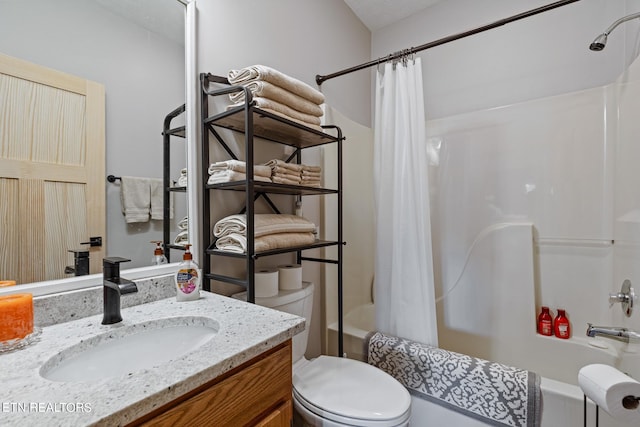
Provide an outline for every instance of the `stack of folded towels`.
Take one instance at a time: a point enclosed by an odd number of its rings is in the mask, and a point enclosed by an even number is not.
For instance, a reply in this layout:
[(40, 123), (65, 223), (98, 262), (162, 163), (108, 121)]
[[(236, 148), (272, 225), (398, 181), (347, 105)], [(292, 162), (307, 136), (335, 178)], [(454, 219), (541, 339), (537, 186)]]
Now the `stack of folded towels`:
[[(254, 219), (254, 246), (255, 252), (309, 245), (315, 241), (315, 224), (300, 216), (284, 214), (255, 214)], [(216, 248), (225, 251), (236, 253), (246, 253), (247, 247), (246, 229), (247, 225), (246, 214), (237, 214), (223, 218), (214, 225), (213, 234), (216, 238)]]
[[(255, 106), (261, 109), (318, 130), (322, 131), (320, 124), (323, 111), (320, 105), (324, 103), (324, 94), (303, 82), (264, 65), (254, 65), (238, 70), (229, 70), (228, 79), (231, 84), (244, 86), (251, 92)], [(245, 92), (235, 92), (229, 96), (233, 104), (228, 109), (245, 104)]]
[(279, 159), (273, 159), (266, 163), (266, 166), (270, 167), (271, 175), (271, 180), (275, 183), (316, 187), (321, 187), (321, 167), (301, 164), (288, 163)]
[[(246, 180), (246, 163), (238, 160), (227, 160), (229, 161), (216, 162), (211, 164), (208, 169), (209, 177), (207, 184), (214, 184)], [(254, 165), (254, 181), (271, 182), (271, 168), (264, 165)]]

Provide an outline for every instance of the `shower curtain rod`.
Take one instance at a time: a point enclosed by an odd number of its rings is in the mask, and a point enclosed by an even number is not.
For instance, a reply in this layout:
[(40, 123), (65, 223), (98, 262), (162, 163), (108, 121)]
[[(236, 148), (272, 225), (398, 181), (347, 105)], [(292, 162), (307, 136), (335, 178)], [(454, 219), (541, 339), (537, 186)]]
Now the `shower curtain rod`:
[(377, 65), (381, 63), (398, 59), (415, 53), (424, 50), (441, 45), (495, 28), (522, 19), (532, 16), (560, 7), (576, 2), (581, 0), (562, 0), (505, 18), (483, 26), (439, 39), (435, 41), (407, 49), (352, 67), (327, 75), (316, 75), (316, 82), (320, 87), (324, 81)]

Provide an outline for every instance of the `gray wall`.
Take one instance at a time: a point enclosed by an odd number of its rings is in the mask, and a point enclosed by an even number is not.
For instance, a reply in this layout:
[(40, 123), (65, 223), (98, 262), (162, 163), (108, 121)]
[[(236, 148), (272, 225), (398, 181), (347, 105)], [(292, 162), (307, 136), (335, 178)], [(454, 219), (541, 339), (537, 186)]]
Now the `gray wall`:
[[(640, 23), (638, 19), (623, 24), (611, 34), (606, 49), (598, 53), (588, 50), (589, 44), (613, 22), (620, 17), (640, 10), (640, 0), (617, 1), (589, 0), (575, 3), (419, 53), (423, 63), (425, 102), (428, 120), (481, 109), (501, 106), (607, 84), (615, 80), (638, 54), (638, 30)], [(372, 36), (372, 57), (380, 57), (407, 47), (420, 45), (449, 35), (468, 30), (550, 3), (548, 0), (526, 0), (515, 2), (508, 0), (446, 0), (385, 28), (375, 31)]]

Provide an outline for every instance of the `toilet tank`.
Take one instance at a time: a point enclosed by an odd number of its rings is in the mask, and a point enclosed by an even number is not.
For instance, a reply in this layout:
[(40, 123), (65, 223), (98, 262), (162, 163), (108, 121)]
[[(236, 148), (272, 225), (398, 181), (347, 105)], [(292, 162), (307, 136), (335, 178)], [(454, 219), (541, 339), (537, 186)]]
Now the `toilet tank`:
[[(307, 346), (309, 329), (312, 313), (314, 284), (309, 282), (302, 282), (302, 289), (294, 290), (279, 290), (278, 294), (271, 297), (255, 298), (255, 303), (259, 305), (288, 313), (305, 318), (305, 330), (293, 337), (293, 348), (292, 352), (293, 364), (304, 356)], [(246, 301), (246, 292), (232, 295), (234, 298)]]

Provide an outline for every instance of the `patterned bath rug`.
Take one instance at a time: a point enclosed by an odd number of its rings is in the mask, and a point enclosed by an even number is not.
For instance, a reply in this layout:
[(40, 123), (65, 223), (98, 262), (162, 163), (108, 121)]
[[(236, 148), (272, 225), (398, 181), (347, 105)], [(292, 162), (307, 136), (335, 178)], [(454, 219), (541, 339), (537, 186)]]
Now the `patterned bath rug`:
[(477, 358), (373, 331), (365, 341), (366, 361), (391, 375), (404, 385), (413, 395), (430, 401), (467, 415), (493, 426), (528, 427), (539, 427), (541, 418), (541, 402), (540, 377), (532, 372)]

